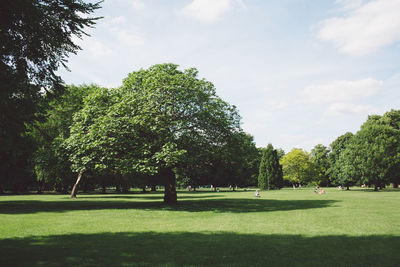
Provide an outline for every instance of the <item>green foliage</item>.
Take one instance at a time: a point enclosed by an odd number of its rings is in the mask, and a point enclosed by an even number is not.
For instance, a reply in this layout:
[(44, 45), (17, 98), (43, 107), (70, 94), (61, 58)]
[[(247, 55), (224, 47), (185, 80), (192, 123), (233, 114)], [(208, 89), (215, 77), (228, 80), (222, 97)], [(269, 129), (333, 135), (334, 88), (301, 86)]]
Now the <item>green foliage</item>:
[(400, 123), (400, 111), (393, 110), (386, 113), (382, 116), (370, 116), (368, 120), (362, 125), (360, 130), (355, 135), (349, 145), (339, 158), (341, 169), (343, 176), (351, 177), (356, 181), (361, 184), (375, 185), (376, 189), (381, 188), (392, 181), (394, 181), (391, 177), (399, 175), (394, 172), (400, 164), (400, 131), (399, 127)]
[[(46, 89), (59, 87), (61, 80), (55, 73), (60, 64), (65, 66), (69, 54), (76, 52), (81, 48), (72, 41), (75, 36), (80, 38), (85, 35), (84, 28), (93, 26), (98, 18), (89, 18), (85, 16), (100, 8), (99, 3), (87, 3), (77, 0), (40, 0), (36, 1), (14, 0), (12, 1), (1, 1), (0, 8), (0, 16), (3, 22), (0, 24), (1, 62), (1, 70), (12, 75), (7, 80), (16, 79), (25, 79), (25, 83), (29, 81), (36, 85), (42, 86)], [(10, 88), (10, 90), (15, 90), (18, 88)]]
[(83, 106), (83, 102), (85, 97), (99, 87), (92, 85), (75, 86), (71, 85), (66, 87), (63, 93), (58, 97), (49, 99), (45, 96), (42, 106), (41, 114), (37, 115), (43, 118), (40, 120), (28, 125), (28, 133), (36, 143), (36, 150), (33, 156), (33, 163), (36, 176), (39, 181), (52, 189), (59, 191), (66, 192), (68, 187), (72, 184), (72, 174), (67, 152), (63, 146), (63, 141), (69, 137), (73, 114), (80, 110)]
[(233, 134), (225, 145), (218, 147), (218, 150), (212, 153), (213, 156), (208, 155), (210, 160), (207, 165), (200, 168), (196, 171), (203, 173), (202, 178), (198, 180), (196, 184), (212, 184), (218, 186), (236, 185), (240, 186), (257, 185), (258, 157), (258, 152), (253, 140), (252, 136), (241, 131), (240, 131)]
[(329, 184), (329, 177), (327, 174), (327, 170), (329, 169), (330, 165), (329, 158), (328, 160), (329, 149), (321, 144), (317, 144), (311, 151), (311, 161), (314, 166), (315, 175), (314, 179), (316, 183), (320, 186), (328, 186)]
[(282, 167), (279, 162), (278, 152), (273, 148), (272, 144), (268, 144), (268, 145), (264, 152), (259, 166), (258, 187), (262, 189), (279, 189), (283, 187), (283, 178)]
[(218, 157), (230, 141), (234, 133), (240, 131), (239, 122), (240, 118), (235, 107), (225, 102), (216, 95), (213, 84), (197, 77), (198, 71), (194, 69), (179, 71), (177, 65), (171, 64), (152, 65), (149, 69), (130, 73), (123, 82), (123, 86), (117, 89), (106, 89), (100, 88), (86, 98), (84, 107), (75, 114), (70, 136), (65, 142), (65, 146), (70, 153), (70, 160), (74, 171), (93, 170), (100, 173), (106, 170), (124, 175), (134, 173), (153, 175), (163, 171), (170, 178), (172, 170), (190, 178), (192, 170), (207, 163), (210, 158)]
[(282, 165), (283, 174), (283, 178), (293, 184), (306, 184), (312, 181), (315, 173), (314, 167), (310, 159), (310, 155), (305, 151), (301, 149), (297, 148), (293, 148), (290, 152), (283, 156), (279, 163)]
[[(350, 131), (338, 137), (330, 146), (331, 151), (328, 157), (329, 158), (330, 166), (327, 172), (330, 182), (335, 185), (344, 185), (348, 187), (354, 183), (353, 176), (346, 175), (350, 172), (342, 173), (342, 167), (347, 157), (341, 155), (342, 153), (352, 141), (353, 135)], [(349, 168), (348, 164), (346, 168)]]
[(391, 182), (396, 186), (399, 182), (400, 172), (400, 111), (392, 110), (382, 116), (376, 115), (369, 116), (368, 120), (362, 125), (360, 130), (355, 135), (347, 133), (339, 138), (331, 144), (332, 150), (330, 155), (331, 167), (327, 170), (332, 182), (337, 185), (341, 184), (347, 186), (355, 184), (360, 184), (375, 185), (376, 190), (383, 187)]
[(73, 38), (80, 37), (84, 34), (84, 28), (93, 26), (97, 18), (87, 18), (86, 16), (98, 8), (100, 4), (87, 4), (79, 0), (40, 0), (36, 1), (14, 0), (0, 1), (0, 82), (0, 146), (0, 193), (2, 186), (17, 191), (26, 189), (29, 184), (25, 181), (27, 177), (31, 177), (31, 167), (30, 158), (34, 150), (34, 143), (25, 133), (26, 129), (25, 124), (29, 124), (38, 119), (35, 115), (39, 111), (38, 104), (42, 99), (44, 90), (50, 95), (58, 95), (64, 87), (61, 78), (55, 74), (60, 65), (65, 66), (69, 54), (77, 52), (80, 48), (73, 42)]
[(285, 151), (281, 148), (277, 149), (276, 149), (279, 160), (285, 155)]

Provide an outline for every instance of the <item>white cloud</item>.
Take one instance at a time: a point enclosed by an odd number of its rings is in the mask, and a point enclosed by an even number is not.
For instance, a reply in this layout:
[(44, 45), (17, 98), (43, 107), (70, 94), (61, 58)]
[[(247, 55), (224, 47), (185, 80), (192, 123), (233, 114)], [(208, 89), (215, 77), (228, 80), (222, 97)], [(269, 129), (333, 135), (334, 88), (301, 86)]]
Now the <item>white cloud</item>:
[(116, 17), (106, 16), (103, 22), (102, 23), (107, 27), (109, 27), (117, 25), (124, 24), (127, 22), (127, 18), (124, 16), (120, 16)]
[(336, 0), (335, 3), (342, 6), (342, 10), (350, 10), (358, 8), (366, 1), (362, 0)]
[(349, 103), (348, 103), (341, 102), (332, 104), (325, 110), (324, 115), (327, 116), (332, 116), (351, 115), (373, 114), (376, 113), (380, 111), (376, 108), (368, 105), (364, 105)]
[(85, 43), (83, 49), (84, 51), (88, 51), (92, 57), (96, 58), (102, 56), (107, 56), (112, 54), (112, 49), (108, 47), (103, 43), (97, 39), (95, 38), (89, 38)]
[(94, 58), (96, 58), (100, 56), (108, 56), (112, 54), (112, 49), (108, 47), (105, 43), (101, 42), (98, 38), (90, 36), (84, 36), (83, 38), (79, 38), (75, 36), (72, 39), (75, 44), (79, 45), (82, 49), (83, 51), (79, 53), (88, 53), (88, 55)]
[(118, 41), (124, 45), (129, 46), (134, 46), (143, 45), (145, 42), (145, 38), (138, 34), (132, 33), (126, 30), (114, 28), (110, 30), (111, 31)]
[(128, 21), (127, 17), (123, 16), (113, 17), (107, 16), (103, 23), (105, 30), (112, 36), (113, 40), (117, 40), (120, 44), (128, 46), (135, 46), (144, 44), (146, 40), (142, 35), (140, 35), (136, 29), (127, 23)]
[(183, 8), (179, 13), (184, 16), (189, 18), (193, 18), (201, 21), (210, 23), (216, 21), (221, 18), (221, 16), (231, 10), (235, 2), (237, 3), (241, 3), (241, 1), (229, 0), (193, 0), (192, 2)]
[(288, 103), (285, 101), (276, 100), (272, 99), (272, 100), (267, 101), (267, 104), (269, 108), (276, 109), (282, 109), (288, 106)]
[(307, 102), (316, 103), (328, 103), (333, 102), (344, 101), (357, 100), (357, 99), (369, 97), (376, 94), (383, 89), (383, 81), (378, 81), (371, 78), (364, 79), (353, 81), (348, 81), (344, 80), (338, 81), (334, 81), (327, 83), (311, 85), (303, 89), (302, 94)]
[(388, 46), (400, 40), (400, 0), (374, 0), (357, 7), (360, 3), (356, 2), (357, 5), (351, 4), (351, 1), (336, 1), (347, 9), (352, 9), (345, 16), (339, 17), (335, 17), (322, 21), (319, 33), (319, 39), (332, 42), (343, 52), (355, 56), (360, 56), (365, 55), (385, 46)]
[(143, 1), (136, 0), (131, 2), (131, 7), (135, 10), (143, 10), (145, 7), (145, 5)]
[(124, 6), (125, 7), (129, 7), (135, 11), (139, 11), (144, 9), (146, 5), (145, 5), (144, 1), (140, 0), (115, 0), (111, 1), (106, 1), (109, 2), (116, 2)]

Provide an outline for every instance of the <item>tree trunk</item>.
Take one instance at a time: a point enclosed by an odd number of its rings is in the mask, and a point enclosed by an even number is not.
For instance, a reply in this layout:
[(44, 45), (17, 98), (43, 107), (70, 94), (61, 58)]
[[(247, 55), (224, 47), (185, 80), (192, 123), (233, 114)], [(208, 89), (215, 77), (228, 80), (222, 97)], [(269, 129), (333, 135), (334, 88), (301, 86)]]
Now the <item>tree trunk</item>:
[(122, 187), (122, 193), (128, 193), (129, 189), (127, 185), (124, 184)]
[(165, 169), (167, 170), (163, 170), (162, 173), (161, 173), (165, 182), (164, 202), (164, 204), (170, 205), (174, 205), (177, 204), (177, 195), (175, 185), (175, 176), (174, 172), (170, 169)]
[(75, 183), (71, 192), (70, 198), (76, 198), (77, 191), (77, 187), (82, 177), (83, 173), (82, 171), (80, 172), (79, 173), (77, 179)]
[(142, 193), (146, 193), (147, 191), (146, 192), (146, 187), (144, 187), (146, 186), (142, 187)]
[(156, 186), (154, 185), (151, 186), (151, 191), (154, 192), (156, 192)]
[(345, 186), (347, 187), (346, 190), (349, 190), (349, 186)]
[(40, 181), (38, 185), (37, 195), (38, 194), (42, 194), (44, 185), (43, 181)]

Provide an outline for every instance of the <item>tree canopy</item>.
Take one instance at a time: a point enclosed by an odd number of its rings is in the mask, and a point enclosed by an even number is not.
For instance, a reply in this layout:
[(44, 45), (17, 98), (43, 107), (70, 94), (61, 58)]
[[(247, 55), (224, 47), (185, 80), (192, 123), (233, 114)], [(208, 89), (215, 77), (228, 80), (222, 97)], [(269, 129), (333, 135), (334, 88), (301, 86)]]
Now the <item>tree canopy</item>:
[(282, 165), (283, 173), (283, 178), (293, 184), (297, 184), (307, 183), (311, 181), (313, 177), (313, 166), (310, 160), (309, 152), (308, 153), (302, 149), (297, 148), (293, 148), (290, 152), (283, 156), (279, 163)]
[(201, 165), (210, 153), (217, 153), (224, 147), (229, 145), (232, 135), (240, 131), (239, 123), (240, 118), (235, 107), (228, 104), (217, 96), (213, 84), (203, 79), (197, 78), (198, 73), (197, 69), (178, 70), (178, 66), (173, 64), (162, 64), (153, 66), (146, 70), (140, 70), (129, 74), (119, 89), (102, 89), (97, 90), (86, 98), (84, 107), (75, 114), (70, 136), (66, 141), (65, 146), (69, 149), (74, 170), (81, 173), (88, 169), (92, 169), (100, 172), (106, 169), (124, 174), (139, 173), (152, 175), (158, 174), (164, 177), (165, 193), (164, 201), (169, 204), (176, 203), (175, 180), (176, 174), (188, 172), (189, 166)]
[(352, 182), (362, 184), (375, 185), (375, 190), (383, 187), (390, 182), (394, 182), (398, 181), (399, 173), (394, 170), (399, 170), (400, 160), (400, 111), (393, 110), (386, 113), (382, 116), (375, 115), (369, 117), (367, 121), (361, 126), (361, 128), (351, 139), (347, 147), (341, 154), (337, 163), (339, 171), (339, 181)]
[(61, 192), (66, 192), (71, 183), (72, 174), (67, 152), (63, 146), (64, 140), (69, 137), (73, 114), (78, 111), (83, 107), (83, 101), (86, 96), (98, 88), (98, 86), (91, 85), (89, 86), (77, 86), (69, 85), (58, 98), (45, 97), (41, 108), (40, 115), (43, 118), (28, 125), (28, 130), (27, 134), (33, 139), (36, 149), (33, 155), (33, 161), (34, 169), (37, 179), (41, 184), (45, 184)]
[[(58, 95), (64, 87), (62, 80), (56, 73), (60, 65), (65, 67), (69, 54), (76, 52), (81, 48), (73, 42), (73, 37), (83, 37), (85, 27), (92, 27), (98, 18), (85, 17), (100, 7), (98, 3), (85, 3), (80, 0), (40, 0), (36, 1), (16, 0), (5, 0), (0, 2), (0, 127), (0, 174), (0, 190), (4, 186), (22, 190), (21, 186), (26, 188), (27, 184), (22, 181), (31, 175), (29, 171), (22, 171), (30, 168), (29, 158), (35, 149), (32, 141), (25, 133), (26, 129), (25, 125), (37, 119), (38, 104), (42, 99), (45, 91), (49, 95)], [(13, 184), (19, 184), (16, 188)]]
[[(0, 7), (0, 15), (1, 19), (0, 28), (0, 59), (1, 73), (8, 79), (1, 81), (14, 82), (26, 82), (38, 85), (45, 89), (52, 89), (61, 85), (61, 79), (55, 72), (61, 64), (66, 68), (65, 64), (70, 53), (75, 53), (81, 48), (73, 42), (73, 36), (80, 37), (85, 34), (84, 28), (93, 26), (98, 18), (90, 18), (85, 16), (100, 8), (99, 3), (85, 3), (79, 0), (40, 0), (36, 1), (16, 0), (6, 0), (1, 2)], [(7, 82), (8, 89), (15, 92), (16, 88)]]

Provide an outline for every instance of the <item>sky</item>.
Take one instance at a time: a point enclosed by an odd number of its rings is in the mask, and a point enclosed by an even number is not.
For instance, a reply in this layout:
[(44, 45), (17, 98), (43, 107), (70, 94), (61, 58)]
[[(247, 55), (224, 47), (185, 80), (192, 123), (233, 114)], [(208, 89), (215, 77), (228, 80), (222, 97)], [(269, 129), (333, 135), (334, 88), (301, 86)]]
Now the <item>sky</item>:
[(75, 55), (71, 55), (67, 65), (71, 71), (62, 70), (58, 72), (67, 84), (95, 84), (106, 87), (119, 87), (128, 73), (160, 63), (175, 63), (182, 70), (193, 67), (198, 69), (200, 77), (212, 82), (215, 86), (218, 96), (237, 107), (242, 118), (242, 129), (253, 136), (258, 147), (264, 147), (269, 143), (288, 152), (293, 148), (302, 148), (309, 151), (317, 144), (328, 146), (339, 136), (349, 131), (355, 133), (368, 116), (374, 114), (381, 115), (392, 109), (400, 109), (400, 0), (283, 0), (277, 1), (229, 0), (105, 0), (94, 15), (103, 17), (94, 28), (86, 30), (91, 36), (74, 40), (83, 48)]

